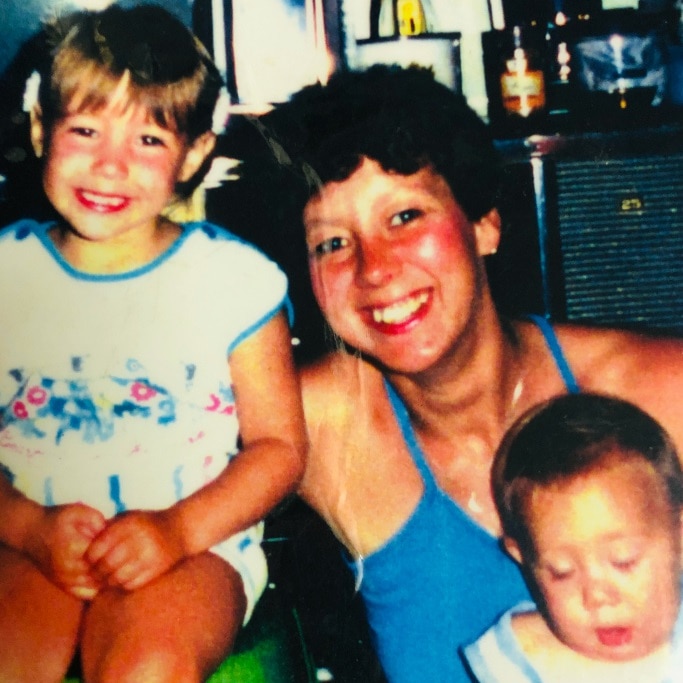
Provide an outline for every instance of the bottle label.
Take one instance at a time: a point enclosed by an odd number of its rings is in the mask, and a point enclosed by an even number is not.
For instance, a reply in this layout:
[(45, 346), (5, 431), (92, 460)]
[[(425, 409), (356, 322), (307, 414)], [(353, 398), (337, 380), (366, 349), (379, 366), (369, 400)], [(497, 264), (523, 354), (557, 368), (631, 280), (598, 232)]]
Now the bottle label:
[(398, 0), (396, 4), (396, 9), (399, 34), (405, 36), (418, 35), (427, 32), (425, 16), (420, 0)]
[(503, 105), (506, 111), (525, 117), (545, 107), (545, 85), (543, 72), (539, 70), (532, 70), (503, 73), (500, 80)]

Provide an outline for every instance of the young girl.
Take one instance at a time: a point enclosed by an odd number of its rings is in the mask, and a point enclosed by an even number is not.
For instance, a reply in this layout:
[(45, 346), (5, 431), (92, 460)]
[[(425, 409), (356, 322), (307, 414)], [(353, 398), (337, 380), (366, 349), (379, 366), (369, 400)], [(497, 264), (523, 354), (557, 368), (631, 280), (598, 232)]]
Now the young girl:
[(508, 682), (669, 683), (683, 680), (683, 618), (680, 613), (681, 548), (683, 500), (683, 474), (671, 439), (654, 419), (630, 403), (598, 394), (567, 395), (540, 405), (515, 424), (497, 454), (492, 473), (494, 495), (503, 526), (505, 547), (522, 566), (539, 607), (528, 601), (507, 612), (486, 634), (464, 651), (480, 683)]
[(43, 187), (57, 215), (50, 223), (21, 220), (0, 233), (0, 316), (3, 332), (0, 344), (0, 581), (0, 681), (55, 681), (61, 678), (78, 647), (86, 681), (198, 681), (206, 678), (230, 649), (238, 628), (249, 615), (267, 579), (258, 521), (297, 485), (304, 465), (305, 433), (284, 308), (287, 282), (279, 269), (254, 249), (215, 226), (202, 222), (179, 225), (161, 216), (180, 186), (190, 186), (212, 151), (211, 119), (221, 80), (205, 51), (184, 26), (160, 8), (142, 5), (126, 11), (115, 6), (100, 12), (78, 12), (49, 26), (51, 62), (42, 72), (38, 104), (32, 114), (31, 139), (43, 166)]

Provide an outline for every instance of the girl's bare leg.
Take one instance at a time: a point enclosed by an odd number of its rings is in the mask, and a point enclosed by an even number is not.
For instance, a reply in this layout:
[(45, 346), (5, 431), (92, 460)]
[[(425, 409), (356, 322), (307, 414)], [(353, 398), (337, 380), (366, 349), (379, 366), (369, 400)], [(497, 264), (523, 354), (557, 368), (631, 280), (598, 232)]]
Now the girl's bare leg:
[(109, 590), (102, 592), (92, 603), (85, 617), (81, 643), (81, 655), (85, 680), (89, 683), (119, 683), (200, 682), (207, 678), (229, 652), (243, 620), (246, 604), (241, 578), (231, 566), (210, 552), (183, 561), (162, 577), (135, 591)]
[(4, 683), (55, 683), (62, 680), (76, 649), (79, 629), (84, 603), (63, 591), (48, 580), (30, 561), (7, 547), (0, 545), (0, 680)]

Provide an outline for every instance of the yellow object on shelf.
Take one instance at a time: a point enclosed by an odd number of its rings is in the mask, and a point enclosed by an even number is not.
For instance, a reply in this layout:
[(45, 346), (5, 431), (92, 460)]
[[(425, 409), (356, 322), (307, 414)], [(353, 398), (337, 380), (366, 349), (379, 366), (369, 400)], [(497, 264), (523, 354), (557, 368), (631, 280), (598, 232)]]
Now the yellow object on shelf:
[(399, 35), (409, 36), (416, 35), (427, 32), (426, 21), (423, 7), (419, 0), (397, 0), (396, 5), (396, 13)]

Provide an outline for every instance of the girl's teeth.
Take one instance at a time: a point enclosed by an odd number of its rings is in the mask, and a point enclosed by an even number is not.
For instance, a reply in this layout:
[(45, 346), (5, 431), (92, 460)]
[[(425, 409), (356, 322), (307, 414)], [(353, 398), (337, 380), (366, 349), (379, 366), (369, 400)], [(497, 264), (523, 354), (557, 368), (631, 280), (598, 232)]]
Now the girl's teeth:
[(90, 202), (112, 207), (117, 206), (122, 204), (124, 200), (119, 197), (108, 197), (97, 194), (90, 193), (84, 191), (83, 196)]
[(374, 309), (372, 314), (375, 323), (394, 324), (402, 322), (413, 314), (426, 302), (428, 297), (427, 293), (422, 293), (419, 296), (407, 299), (382, 309)]

